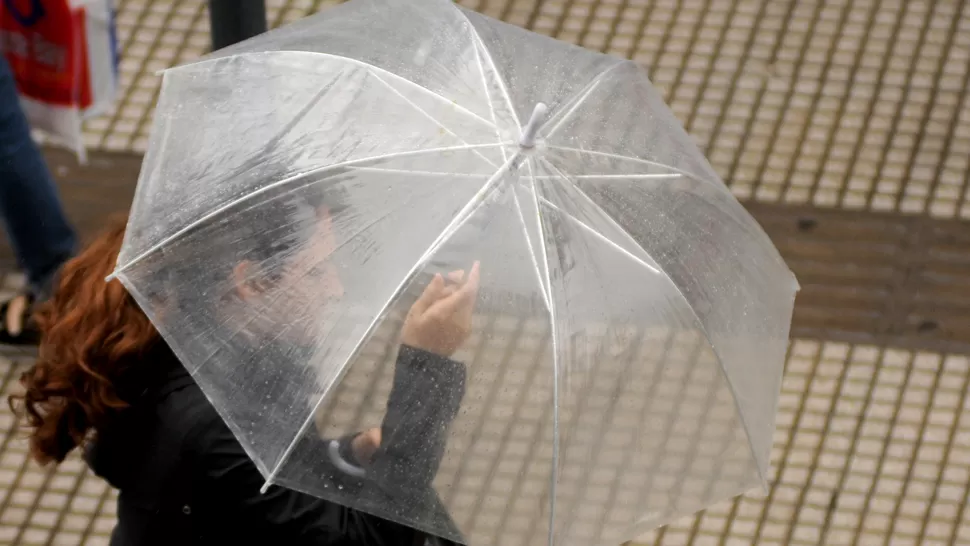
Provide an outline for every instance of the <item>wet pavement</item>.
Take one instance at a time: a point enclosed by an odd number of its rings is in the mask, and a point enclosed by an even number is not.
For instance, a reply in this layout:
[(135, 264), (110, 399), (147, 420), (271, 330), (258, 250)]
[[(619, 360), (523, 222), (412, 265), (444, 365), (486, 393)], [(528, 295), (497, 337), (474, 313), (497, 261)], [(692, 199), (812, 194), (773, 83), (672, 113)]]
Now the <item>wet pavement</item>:
[[(763, 224), (802, 283), (782, 394), (769, 492), (728, 502), (644, 536), (642, 544), (747, 545), (931, 545), (970, 544), (970, 512), (966, 506), (970, 476), (970, 325), (970, 239), (966, 228), (970, 205), (970, 2), (912, 2), (883, 0), (797, 1), (751, 0), (652, 2), (633, 0), (485, 1), (465, 3), (490, 15), (570, 41), (642, 61), (673, 108), (733, 190)], [(48, 152), (70, 214), (83, 233), (94, 233), (106, 215), (127, 209), (147, 137), (159, 80), (155, 71), (202, 55), (208, 44), (206, 4), (200, 0), (118, 0), (123, 97), (113, 114), (89, 122), (84, 135), (93, 150), (90, 166), (78, 167), (64, 152)], [(0, 544), (105, 544), (114, 520), (113, 492), (72, 459), (57, 469), (40, 469), (27, 461), (24, 442), (13, 430), (14, 418), (4, 406), (0, 411)], [(333, 2), (267, 0), (271, 24), (291, 21)], [(2, 388), (9, 392), (29, 355), (0, 358)], [(5, 290), (16, 289), (18, 278), (8, 275)]]

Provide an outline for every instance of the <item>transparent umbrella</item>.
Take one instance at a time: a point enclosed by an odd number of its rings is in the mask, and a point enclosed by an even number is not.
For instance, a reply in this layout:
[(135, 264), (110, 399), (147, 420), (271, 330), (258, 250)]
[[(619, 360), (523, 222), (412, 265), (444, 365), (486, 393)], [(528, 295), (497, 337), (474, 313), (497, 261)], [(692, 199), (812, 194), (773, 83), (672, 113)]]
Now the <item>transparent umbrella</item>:
[[(444, 0), (356, 0), (164, 73), (152, 134), (116, 271), (271, 484), (292, 488), (469, 544), (617, 544), (671, 519), (765, 484), (779, 388), (797, 283), (766, 235), (725, 187), (635, 64), (556, 41), (482, 16)], [(469, 337), (438, 359), (423, 359), (427, 381), (408, 387), (399, 334), (405, 315), (438, 273), (469, 272), (477, 261), (480, 275)], [(370, 459), (347, 452), (339, 439), (380, 428), (380, 447)]]

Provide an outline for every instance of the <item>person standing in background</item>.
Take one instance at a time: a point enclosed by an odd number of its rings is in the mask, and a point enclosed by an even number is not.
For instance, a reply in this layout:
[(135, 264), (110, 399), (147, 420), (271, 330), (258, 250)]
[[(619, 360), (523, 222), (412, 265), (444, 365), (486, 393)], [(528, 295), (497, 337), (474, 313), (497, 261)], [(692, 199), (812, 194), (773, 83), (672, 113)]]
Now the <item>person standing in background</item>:
[(37, 328), (30, 319), (34, 303), (49, 297), (58, 270), (76, 252), (77, 242), (75, 233), (64, 213), (56, 187), (39, 148), (31, 137), (28, 122), (20, 106), (15, 79), (6, 59), (0, 56), (0, 216), (17, 258), (18, 265), (25, 271), (28, 284), (24, 292), (6, 301), (0, 302), (0, 344), (13, 345), (36, 345), (39, 340)]

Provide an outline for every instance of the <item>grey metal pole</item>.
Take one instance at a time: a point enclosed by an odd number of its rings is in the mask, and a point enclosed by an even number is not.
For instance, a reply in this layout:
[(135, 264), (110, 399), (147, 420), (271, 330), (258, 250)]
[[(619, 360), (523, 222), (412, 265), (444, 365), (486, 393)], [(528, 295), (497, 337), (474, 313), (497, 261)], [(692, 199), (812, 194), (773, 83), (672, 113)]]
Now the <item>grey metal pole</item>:
[(265, 32), (267, 27), (265, 0), (209, 0), (210, 24), (212, 43), (212, 49), (217, 50)]

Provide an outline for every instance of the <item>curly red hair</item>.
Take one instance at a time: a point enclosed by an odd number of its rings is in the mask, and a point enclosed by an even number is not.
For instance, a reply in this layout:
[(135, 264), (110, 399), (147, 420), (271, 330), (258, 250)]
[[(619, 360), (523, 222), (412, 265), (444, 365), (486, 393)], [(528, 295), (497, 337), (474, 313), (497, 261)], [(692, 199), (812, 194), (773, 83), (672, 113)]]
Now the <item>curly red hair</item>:
[(159, 339), (159, 334), (119, 281), (104, 281), (115, 265), (125, 232), (124, 219), (117, 219), (79, 255), (64, 266), (52, 298), (40, 307), (36, 316), (42, 335), (38, 358), (35, 364), (20, 377), (24, 392), (10, 396), (9, 403), (13, 409), (24, 417), (28, 426), (31, 454), (41, 464), (62, 462), (73, 449), (84, 444), (91, 433), (100, 430), (130, 404), (123, 393), (144, 379), (145, 371), (138, 368), (141, 358)]

